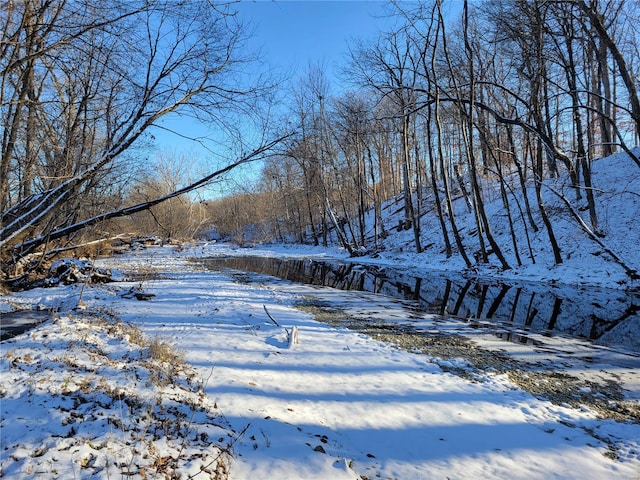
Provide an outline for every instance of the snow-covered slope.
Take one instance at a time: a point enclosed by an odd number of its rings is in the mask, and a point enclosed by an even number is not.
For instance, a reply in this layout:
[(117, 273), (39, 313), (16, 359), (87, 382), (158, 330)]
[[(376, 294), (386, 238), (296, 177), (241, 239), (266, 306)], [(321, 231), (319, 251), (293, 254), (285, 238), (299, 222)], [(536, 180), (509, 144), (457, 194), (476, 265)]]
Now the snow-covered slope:
[[(539, 280), (547, 282), (577, 284), (593, 283), (616, 288), (633, 289), (640, 285), (637, 280), (631, 279), (623, 267), (606, 252), (607, 248), (631, 269), (640, 271), (640, 174), (640, 169), (627, 154), (621, 153), (593, 162), (592, 170), (600, 246), (581, 228), (561, 197), (565, 197), (590, 228), (584, 192), (581, 200), (577, 201), (567, 175), (545, 180), (542, 193), (545, 206), (551, 218), (554, 233), (561, 251), (562, 263), (556, 265), (547, 233), (537, 209), (533, 184), (529, 186), (528, 193), (534, 220), (539, 229), (536, 233), (522, 218), (518, 206), (524, 207), (522, 192), (515, 184), (509, 198), (522, 265), (518, 266), (504, 205), (497, 184), (487, 179), (483, 182), (486, 209), (493, 233), (511, 268), (503, 272), (495, 255), (489, 255), (489, 264), (475, 263), (472, 271), (477, 274), (510, 278)], [(435, 215), (432, 196), (426, 195), (421, 223), (421, 241), (425, 251), (416, 255), (412, 229), (399, 231), (395, 227), (403, 216), (401, 199), (395, 199), (386, 203), (383, 210), (384, 222), (389, 236), (379, 242), (380, 250), (375, 256), (375, 261), (389, 261), (418, 267), (456, 271), (465, 270), (466, 266), (458, 252), (447, 258), (440, 224)], [(457, 223), (468, 254), (472, 259), (479, 246), (475, 217), (468, 210), (463, 198), (460, 194), (454, 204)], [(373, 217), (369, 215), (369, 234), (373, 234)], [(527, 237), (530, 241), (533, 259), (527, 247)], [(640, 147), (633, 152), (639, 156)]]

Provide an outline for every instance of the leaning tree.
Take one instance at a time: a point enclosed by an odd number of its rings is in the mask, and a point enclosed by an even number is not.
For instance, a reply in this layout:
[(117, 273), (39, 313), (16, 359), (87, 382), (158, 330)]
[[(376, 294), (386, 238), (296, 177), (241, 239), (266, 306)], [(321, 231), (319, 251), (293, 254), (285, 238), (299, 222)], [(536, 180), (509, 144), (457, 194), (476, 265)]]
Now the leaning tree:
[(16, 278), (32, 260), (45, 258), (47, 253), (73, 243), (74, 234), (104, 220), (141, 211), (169, 198), (204, 185), (236, 166), (261, 156), (278, 142), (266, 141), (247, 149), (230, 163), (176, 193), (133, 206), (112, 203), (113, 187), (121, 176), (123, 162), (136, 162), (132, 151), (166, 115), (189, 115), (220, 129), (230, 128), (240, 114), (251, 114), (269, 89), (264, 79), (248, 75), (251, 59), (241, 54), (246, 31), (229, 4), (205, 0), (9, 0), (0, 7), (0, 233), (1, 279)]

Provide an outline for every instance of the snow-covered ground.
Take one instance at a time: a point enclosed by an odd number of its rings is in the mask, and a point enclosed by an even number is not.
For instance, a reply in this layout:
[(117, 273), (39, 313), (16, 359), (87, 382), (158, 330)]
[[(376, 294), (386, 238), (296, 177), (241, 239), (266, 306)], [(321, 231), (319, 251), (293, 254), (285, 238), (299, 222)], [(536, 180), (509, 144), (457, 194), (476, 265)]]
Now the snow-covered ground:
[[(295, 306), (303, 298), (314, 297), (332, 306), (341, 315), (376, 315), (384, 320), (402, 321), (409, 313), (396, 301), (355, 292), (289, 285), (284, 282), (244, 282), (226, 272), (209, 271), (187, 261), (188, 257), (234, 253), (225, 245), (206, 245), (180, 252), (165, 248), (153, 248), (99, 261), (101, 265), (137, 274), (135, 281), (38, 289), (0, 297), (0, 311), (35, 305), (60, 308), (53, 320), (1, 344), (0, 398), (2, 418), (1, 422), (0, 475), (4, 478), (231, 478), (235, 479), (522, 478), (640, 478), (640, 423), (602, 418), (602, 411), (576, 402), (553, 402), (524, 391), (506, 372), (493, 368), (478, 370), (464, 358), (446, 358), (398, 348), (358, 331), (316, 321), (312, 314)], [(617, 353), (596, 362), (576, 363), (571, 369), (559, 359), (558, 389), (567, 374), (581, 377), (581, 392), (608, 399), (608, 388), (623, 388), (627, 404), (636, 406), (640, 397), (640, 366), (636, 355), (614, 365)], [(508, 353), (544, 370), (540, 353), (512, 344)], [(251, 249), (250, 254), (322, 256), (330, 255), (319, 250)], [(132, 290), (154, 295), (142, 302), (130, 294)], [(290, 345), (288, 336), (296, 326), (299, 342)], [(474, 339), (491, 349), (490, 340), (479, 335)], [(607, 400), (604, 407), (616, 410), (615, 400)], [(555, 363), (560, 347), (548, 356)], [(163, 349), (168, 344), (179, 352)]]

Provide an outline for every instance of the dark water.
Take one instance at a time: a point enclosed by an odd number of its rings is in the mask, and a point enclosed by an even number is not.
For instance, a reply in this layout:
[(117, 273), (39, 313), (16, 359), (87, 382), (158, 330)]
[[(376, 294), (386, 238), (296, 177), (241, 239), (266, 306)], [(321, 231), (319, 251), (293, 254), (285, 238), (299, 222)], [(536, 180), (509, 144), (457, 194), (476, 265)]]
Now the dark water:
[(640, 295), (613, 289), (581, 288), (529, 282), (516, 284), (484, 279), (471, 280), (459, 275), (447, 275), (437, 272), (420, 277), (407, 274), (400, 269), (349, 263), (255, 257), (200, 258), (210, 268), (225, 268), (266, 274), (294, 282), (326, 286), (347, 290), (367, 291), (415, 301), (421, 310), (433, 314), (481, 320), (505, 327), (503, 335), (514, 335), (524, 342), (523, 332), (533, 332), (551, 336), (558, 335), (589, 340), (596, 344), (620, 348), (640, 354)]
[(45, 321), (51, 318), (51, 312), (44, 310), (24, 310), (5, 313), (0, 313), (0, 341), (4, 341), (28, 330), (36, 325)]

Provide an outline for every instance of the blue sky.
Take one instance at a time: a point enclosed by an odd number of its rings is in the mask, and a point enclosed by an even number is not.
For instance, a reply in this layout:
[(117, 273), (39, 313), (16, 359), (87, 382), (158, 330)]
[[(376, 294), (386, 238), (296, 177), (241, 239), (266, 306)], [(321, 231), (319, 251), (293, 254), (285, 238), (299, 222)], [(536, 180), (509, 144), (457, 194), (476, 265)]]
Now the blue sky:
[[(296, 77), (304, 75), (310, 65), (322, 65), (331, 80), (333, 90), (337, 87), (336, 75), (345, 61), (349, 43), (355, 39), (371, 39), (384, 28), (385, 19), (380, 17), (388, 5), (388, 1), (279, 1), (263, 0), (259, 1), (242, 1), (234, 6), (243, 22), (251, 24), (253, 35), (248, 46), (253, 51), (259, 50), (263, 58), (271, 67), (288, 76), (295, 82)], [(198, 160), (212, 159), (212, 154), (194, 142), (163, 130), (153, 129), (158, 150), (185, 154)], [(216, 132), (209, 132), (207, 126), (198, 124), (183, 118), (162, 121), (166, 127), (186, 136), (215, 136)]]
[[(310, 65), (322, 65), (330, 79), (332, 90), (338, 88), (336, 76), (345, 61), (349, 43), (355, 39), (371, 39), (384, 28), (386, 20), (380, 17), (389, 5), (388, 1), (276, 1), (265, 0), (261, 1), (242, 1), (234, 6), (243, 22), (251, 24), (254, 35), (248, 46), (252, 51), (260, 50), (262, 57), (274, 69), (289, 76), (293, 81), (307, 72)], [(220, 150), (220, 159), (194, 142), (160, 129), (153, 129), (158, 150), (186, 154), (189, 158), (206, 163), (225, 161), (225, 154)], [(205, 126), (183, 118), (173, 118), (162, 121), (166, 127), (186, 136), (216, 136), (216, 131), (211, 131)], [(214, 143), (207, 142), (210, 147), (217, 150)]]
[(304, 73), (310, 64), (321, 64), (327, 69), (327, 73), (336, 72), (339, 65), (344, 62), (349, 43), (356, 38), (368, 39), (384, 28), (385, 19), (380, 17), (389, 3), (385, 1), (264, 1), (244, 1), (236, 5), (241, 18), (252, 23), (255, 28), (255, 36), (252, 42), (253, 48), (261, 48), (262, 52), (271, 63), (295, 75)]

